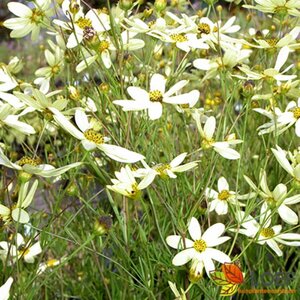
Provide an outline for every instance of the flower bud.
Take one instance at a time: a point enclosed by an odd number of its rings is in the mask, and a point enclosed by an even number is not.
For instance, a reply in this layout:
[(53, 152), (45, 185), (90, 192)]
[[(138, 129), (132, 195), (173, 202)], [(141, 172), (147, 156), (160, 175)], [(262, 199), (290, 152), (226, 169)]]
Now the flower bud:
[(154, 7), (157, 12), (160, 13), (164, 10), (166, 9), (167, 5), (167, 1), (165, 0), (156, 0), (154, 3)]
[(133, 5), (133, 1), (131, 0), (120, 0), (119, 3), (119, 5), (121, 9), (126, 11), (130, 10)]
[(33, 174), (26, 173), (28, 172), (20, 171), (18, 177), (19, 182), (21, 183), (25, 183), (27, 182), (31, 179), (32, 175)]
[(189, 281), (193, 283), (195, 283), (199, 281), (203, 276), (203, 268), (204, 266), (202, 261), (199, 261), (193, 258), (191, 267), (189, 271)]
[(112, 226), (112, 216), (110, 215), (103, 215), (105, 216), (101, 216), (98, 220), (95, 221), (94, 228), (97, 234), (102, 235), (107, 234), (110, 229)]

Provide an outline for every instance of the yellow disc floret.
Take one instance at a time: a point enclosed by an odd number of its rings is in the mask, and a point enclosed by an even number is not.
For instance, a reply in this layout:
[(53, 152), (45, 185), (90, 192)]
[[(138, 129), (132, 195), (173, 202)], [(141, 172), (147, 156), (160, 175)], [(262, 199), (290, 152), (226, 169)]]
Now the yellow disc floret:
[(163, 95), (161, 91), (157, 90), (152, 90), (154, 91), (149, 92), (149, 95), (150, 101), (155, 102), (162, 102), (163, 98)]
[(95, 131), (96, 130), (90, 129), (89, 129), (84, 132), (85, 139), (86, 138), (88, 140), (97, 144), (101, 144), (104, 143), (104, 138), (100, 133)]
[(294, 118), (299, 119), (300, 117), (300, 107), (297, 107), (293, 109), (292, 110), (294, 117)]
[(86, 27), (92, 27), (92, 23), (90, 19), (81, 17), (82, 18), (77, 19), (79, 20), (75, 22), (81, 29), (84, 29)]
[(218, 199), (221, 200), (227, 201), (230, 196), (230, 194), (228, 190), (222, 190), (218, 195)]
[(19, 166), (24, 166), (22, 165), (28, 164), (33, 166), (37, 166), (37, 165), (41, 164), (41, 160), (39, 158), (33, 159), (27, 156), (22, 157), (18, 162), (17, 162)]
[(200, 23), (199, 25), (198, 23), (198, 32), (202, 34), (202, 33), (207, 34), (209, 34), (211, 30), (210, 31), (210, 26), (208, 24), (204, 23)]
[(260, 235), (266, 238), (272, 238), (275, 234), (274, 230), (271, 228), (263, 228), (260, 233)]
[(185, 36), (181, 34), (174, 34), (170, 35), (171, 39), (175, 42), (183, 42), (187, 41), (187, 40), (186, 36)]
[(207, 246), (206, 242), (204, 240), (200, 239), (201, 240), (197, 240), (195, 241), (193, 246), (196, 251), (200, 252), (204, 252), (206, 250)]

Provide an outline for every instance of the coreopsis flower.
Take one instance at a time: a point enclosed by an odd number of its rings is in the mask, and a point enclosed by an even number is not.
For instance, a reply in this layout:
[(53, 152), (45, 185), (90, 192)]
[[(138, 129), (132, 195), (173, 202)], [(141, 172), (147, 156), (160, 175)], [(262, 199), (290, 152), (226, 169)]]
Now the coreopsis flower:
[(297, 103), (294, 101), (289, 102), (285, 110), (285, 112), (278, 116), (278, 124), (286, 126), (287, 129), (295, 124), (295, 132), (298, 137), (300, 137), (300, 98), (299, 96)]
[(0, 287), (0, 300), (8, 300), (10, 295), (10, 289), (13, 282), (13, 278), (11, 277), (9, 277), (5, 283)]
[(205, 123), (204, 127), (202, 127), (201, 120), (201, 116), (198, 111), (194, 111), (192, 115), (197, 124), (198, 129), (201, 137), (202, 139), (201, 145), (203, 150), (209, 149), (212, 148), (218, 153), (225, 158), (232, 160), (235, 160), (240, 158), (240, 154), (235, 150), (229, 147), (234, 144), (240, 143), (243, 141), (236, 139), (231, 139), (227, 141), (217, 142), (213, 139), (213, 136), (215, 132), (216, 128), (216, 121), (215, 117), (212, 116), (208, 118), (207, 119)]
[(69, 22), (64, 22), (57, 19), (52, 22), (57, 25), (68, 31), (72, 32), (68, 38), (66, 46), (68, 49), (73, 48), (85, 41), (89, 42), (93, 40), (97, 41), (98, 35), (104, 33), (110, 29), (110, 19), (109, 15), (102, 12), (100, 12), (95, 9), (90, 9), (85, 16), (81, 10), (74, 14), (68, 10), (64, 11), (67, 17), (73, 21)]
[(38, 185), (38, 180), (35, 180), (30, 189), (29, 188), (29, 182), (23, 183), (20, 188), (18, 195), (18, 199), (17, 203), (13, 205), (10, 208), (0, 204), (0, 216), (3, 221), (7, 224), (13, 221), (21, 223), (28, 223), (30, 219), (29, 215), (28, 214), (25, 210), (31, 203), (32, 201)]
[(283, 74), (285, 73), (293, 67), (293, 63), (288, 67), (282, 71), (280, 71), (280, 70), (286, 62), (288, 58), (290, 51), (289, 47), (285, 46), (279, 51), (276, 62), (274, 68), (269, 68), (259, 73), (252, 71), (249, 67), (244, 65), (238, 68), (247, 76), (236, 75), (232, 75), (238, 78), (249, 80), (269, 80), (286, 81), (291, 80), (297, 77), (297, 75), (287, 75)]
[(106, 35), (99, 35), (99, 45), (95, 46), (96, 50), (91, 49), (83, 51), (83, 59), (76, 67), (76, 72), (80, 73), (100, 58), (104, 66), (108, 69), (111, 67), (112, 63), (111, 56), (112, 52), (118, 51), (118, 47), (122, 48), (125, 51), (134, 51), (142, 48), (145, 46), (145, 42), (143, 40), (134, 38), (134, 36), (137, 34), (132, 32), (127, 31), (123, 31), (120, 36), (120, 42), (119, 40), (120, 46), (116, 47), (113, 42), (113, 39)]
[(238, 44), (228, 47), (223, 48), (225, 52), (223, 56), (211, 60), (209, 59), (202, 58), (194, 60), (193, 65), (198, 69), (208, 71), (202, 80), (203, 81), (215, 77), (219, 75), (220, 70), (225, 69), (230, 71), (236, 66), (244, 62), (248, 59), (253, 50), (246, 49), (242, 49), (242, 44)]
[(22, 171), (31, 175), (35, 175), (47, 178), (53, 177), (57, 177), (61, 175), (71, 169), (80, 166), (83, 162), (78, 162), (67, 165), (59, 168), (55, 168), (55, 167), (49, 164), (42, 164), (40, 158), (31, 158), (27, 156), (22, 157), (21, 159), (14, 163), (10, 161), (8, 157), (4, 154), (2, 149), (0, 147), (0, 165), (19, 171)]
[(155, 120), (160, 118), (162, 114), (163, 105), (164, 103), (175, 104), (184, 104), (188, 103), (193, 99), (198, 99), (200, 94), (199, 91), (195, 90), (191, 91), (191, 92), (179, 95), (173, 95), (179, 92), (182, 88), (188, 84), (188, 80), (182, 80), (177, 83), (171, 87), (167, 92), (166, 89), (166, 78), (159, 74), (154, 74), (150, 80), (150, 90), (149, 92), (139, 87), (132, 86), (127, 89), (128, 94), (134, 99), (132, 100), (114, 100), (113, 103), (122, 106), (124, 111), (131, 111), (148, 110), (148, 115), (151, 120)]
[(141, 198), (142, 190), (146, 188), (153, 182), (155, 176), (154, 174), (149, 172), (138, 184), (135, 178), (133, 172), (128, 165), (124, 168), (121, 168), (120, 172), (115, 172), (116, 179), (111, 179), (113, 185), (107, 185), (106, 187), (109, 189), (125, 196), (132, 199), (137, 199)]
[(9, 264), (12, 264), (19, 259), (23, 258), (26, 263), (34, 263), (35, 259), (35, 257), (41, 253), (42, 249), (39, 241), (33, 244), (32, 245), (33, 240), (30, 240), (26, 242), (23, 237), (20, 233), (17, 233), (15, 237), (15, 245), (13, 245), (10, 240), (10, 242), (2, 241), (0, 243), (0, 258), (4, 261), (8, 260)]
[(287, 152), (285, 151), (277, 145), (276, 148), (277, 149), (271, 148), (271, 149), (274, 155), (278, 162), (282, 167), (288, 173), (294, 178), (296, 182), (300, 182), (300, 163), (299, 163), (292, 165), (286, 156), (287, 156)]
[(270, 216), (272, 211), (268, 210), (265, 214), (260, 215), (260, 220), (259, 224), (251, 215), (246, 215), (245, 212), (241, 211), (237, 213), (237, 218), (240, 223), (241, 228), (237, 229), (231, 229), (231, 231), (239, 233), (247, 236), (254, 239), (253, 241), (261, 245), (267, 244), (278, 256), (282, 256), (283, 254), (282, 250), (279, 247), (278, 243), (281, 244), (291, 246), (300, 246), (300, 234), (292, 233), (280, 233), (283, 227), (280, 225), (271, 226), (271, 220)]
[(245, 204), (239, 202), (238, 200), (246, 200), (256, 195), (254, 194), (256, 193), (251, 193), (243, 195), (240, 195), (233, 191), (229, 191), (229, 185), (227, 181), (224, 177), (222, 177), (218, 179), (218, 191), (214, 191), (216, 190), (210, 188), (206, 188), (205, 193), (206, 197), (207, 197), (213, 200), (209, 203), (209, 212), (211, 212), (215, 210), (218, 215), (223, 215), (228, 213), (228, 205), (230, 204), (240, 206), (245, 206)]
[(65, 259), (64, 257), (60, 259), (50, 259), (45, 262), (40, 263), (38, 267), (38, 269), (36, 273), (38, 275), (40, 275), (48, 269), (54, 268), (56, 266), (60, 265)]
[(34, 81), (35, 84), (40, 85), (40, 89), (45, 93), (49, 91), (51, 79), (58, 75), (63, 71), (64, 63), (64, 49), (63, 49), (59, 46), (54, 44), (52, 41), (48, 41), (52, 51), (46, 49), (44, 53), (48, 65), (47, 67), (43, 67), (37, 70), (36, 69), (35, 75), (38, 76)]
[(187, 171), (192, 169), (196, 167), (198, 163), (196, 161), (187, 163), (183, 165), (181, 165), (183, 161), (187, 155), (187, 153), (182, 153), (173, 159), (170, 163), (166, 164), (158, 164), (154, 166), (151, 168), (146, 162), (142, 160), (142, 163), (145, 168), (141, 168), (139, 169), (134, 172), (136, 177), (143, 177), (147, 175), (147, 173), (152, 172), (155, 176), (159, 176), (162, 178), (177, 178), (176, 173), (179, 173)]
[(15, 78), (11, 75), (9, 71), (6, 67), (2, 66), (1, 68), (0, 66), (0, 99), (4, 100), (5, 101), (15, 108), (20, 108), (24, 107), (24, 104), (15, 96), (8, 92), (14, 89), (18, 84)]
[(27, 135), (34, 134), (36, 133), (35, 129), (30, 125), (26, 123), (19, 120), (20, 117), (23, 116), (32, 111), (30, 108), (27, 108), (17, 115), (17, 110), (8, 104), (4, 104), (0, 102), (0, 123), (1, 121), (3, 127), (5, 128), (6, 126), (10, 128), (12, 128), (22, 133)]
[(270, 190), (267, 183), (267, 176), (265, 171), (261, 169), (260, 176), (260, 189), (256, 186), (250, 178), (244, 175), (247, 182), (253, 190), (255, 190), (264, 201), (261, 208), (261, 214), (264, 214), (268, 209), (275, 210), (279, 215), (283, 221), (289, 224), (294, 225), (298, 224), (298, 217), (296, 213), (288, 206), (293, 204), (300, 203), (300, 194), (289, 197), (287, 197), (288, 193), (286, 185), (281, 183), (276, 186), (273, 191)]
[(200, 20), (194, 16), (190, 17), (182, 13), (182, 19), (178, 18), (177, 16), (172, 13), (168, 12), (167, 15), (175, 21), (181, 25), (176, 29), (177, 33), (185, 34), (192, 33), (196, 34), (198, 37), (198, 42), (204, 44), (202, 43), (207, 43), (210, 47), (215, 48), (215, 44), (222, 46), (229, 43), (238, 42), (239, 40), (230, 37), (226, 34), (234, 33), (240, 30), (240, 25), (233, 25), (236, 19), (235, 16), (230, 18), (223, 26), (221, 21), (214, 23), (207, 17), (200, 18)]
[(250, 44), (252, 46), (257, 48), (266, 49), (272, 49), (281, 48), (285, 46), (291, 46), (292, 49), (295, 44), (296, 44), (296, 40), (300, 32), (300, 26), (297, 26), (294, 28), (288, 33), (281, 38), (280, 39), (274, 38), (267, 38), (259, 39), (253, 38), (253, 40), (257, 43), (256, 45)]
[(193, 33), (187, 33), (185, 34), (173, 32), (168, 34), (161, 31), (155, 30), (151, 31), (151, 35), (157, 38), (166, 43), (168, 43), (175, 44), (177, 48), (178, 48), (186, 52), (188, 52), (195, 49), (209, 49), (209, 47), (205, 42), (204, 40), (200, 39), (197, 38), (197, 34)]
[(31, 33), (31, 39), (36, 40), (42, 27), (47, 27), (50, 23), (50, 18), (53, 14), (53, 10), (51, 7), (51, 0), (36, 0), (36, 3), (31, 3), (35, 6), (33, 8), (29, 8), (29, 7), (21, 3), (15, 2), (8, 2), (8, 8), (11, 12), (17, 16), (17, 18), (12, 18), (4, 21), (3, 25), (8, 28), (13, 30), (10, 34), (10, 38), (20, 38), (25, 36)]
[(59, 98), (53, 102), (49, 99), (53, 96), (61, 92), (59, 91), (54, 91), (50, 93), (46, 94), (43, 92), (39, 90), (30, 87), (26, 89), (24, 93), (18, 92), (14, 92), (14, 94), (21, 102), (25, 104), (30, 108), (31, 108), (31, 111), (38, 111), (42, 113), (45, 119), (51, 120), (52, 118), (52, 113), (50, 110), (52, 107), (58, 110), (64, 110), (68, 103), (68, 100), (62, 97)]
[(260, 0), (256, 0), (254, 1), (258, 4), (254, 6), (252, 5), (243, 5), (243, 7), (248, 8), (254, 9), (258, 10), (267, 14), (268, 13), (276, 14), (280, 16), (284, 16), (289, 15), (293, 16), (300, 17), (300, 13), (299, 8), (300, 10), (299, 1), (297, 0), (270, 0), (264, 1)]
[(82, 109), (76, 109), (75, 116), (75, 121), (79, 129), (78, 129), (59, 111), (53, 107), (49, 109), (53, 112), (55, 121), (64, 129), (76, 138), (80, 140), (84, 148), (88, 151), (94, 150), (96, 148), (102, 151), (109, 157), (114, 160), (121, 162), (130, 163), (134, 163), (146, 157), (138, 153), (131, 151), (119, 146), (108, 144), (107, 143), (110, 139), (104, 136), (99, 132), (93, 129), (93, 123), (88, 121), (88, 117)]
[(276, 133), (279, 134), (281, 133), (281, 127), (279, 123), (278, 122), (278, 118), (282, 113), (281, 109), (278, 107), (272, 107), (272, 109), (270, 109), (254, 108), (253, 110), (265, 116), (270, 119), (270, 121), (262, 125), (257, 128), (258, 134), (261, 135), (266, 134), (272, 132), (276, 130)]
[(221, 263), (232, 262), (229, 256), (219, 250), (212, 248), (223, 243), (231, 238), (226, 236), (221, 237), (221, 236), (225, 230), (224, 224), (220, 223), (215, 224), (210, 227), (202, 234), (200, 225), (196, 218), (192, 217), (189, 224), (188, 229), (190, 235), (192, 239), (185, 238), (183, 240), (182, 236), (176, 235), (167, 236), (166, 241), (169, 246), (175, 249), (183, 250), (173, 257), (172, 263), (176, 266), (180, 266), (185, 264), (192, 260), (198, 262), (200, 266), (204, 267), (208, 276), (215, 268), (213, 260), (215, 260)]

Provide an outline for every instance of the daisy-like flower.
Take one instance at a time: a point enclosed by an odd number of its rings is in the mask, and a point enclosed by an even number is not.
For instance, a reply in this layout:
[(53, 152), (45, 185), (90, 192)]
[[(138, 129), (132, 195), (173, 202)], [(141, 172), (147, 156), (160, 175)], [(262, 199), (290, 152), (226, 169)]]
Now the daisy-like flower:
[(48, 269), (54, 268), (56, 266), (60, 265), (65, 259), (64, 257), (60, 259), (49, 259), (48, 261), (40, 263), (37, 271), (37, 275), (40, 275)]
[(239, 42), (239, 40), (230, 37), (226, 34), (234, 33), (240, 30), (240, 25), (234, 25), (236, 18), (235, 16), (230, 18), (223, 26), (220, 21), (215, 23), (211, 21), (208, 17), (204, 17), (199, 20), (194, 16), (190, 17), (182, 13), (182, 19), (178, 18), (177, 16), (172, 13), (168, 12), (167, 15), (175, 21), (181, 25), (176, 29), (177, 33), (181, 33), (182, 35), (191, 33), (195, 34), (199, 37), (196, 41), (195, 37), (194, 45), (198, 43), (202, 44), (207, 43), (210, 47), (215, 48), (214, 44), (220, 45), (221, 47), (225, 44), (236, 42)]
[(254, 243), (255, 242), (261, 245), (267, 244), (278, 256), (282, 256), (283, 254), (282, 250), (279, 248), (278, 243), (290, 246), (300, 246), (300, 234), (292, 233), (280, 233), (282, 229), (282, 225), (276, 225), (271, 227), (271, 220), (270, 216), (272, 212), (270, 210), (265, 213), (267, 214), (260, 215), (260, 220), (259, 224), (251, 215), (246, 215), (245, 212), (241, 211), (236, 215), (243, 228), (237, 229), (231, 229), (231, 231), (239, 233), (247, 236), (254, 239)]
[(107, 185), (106, 187), (109, 189), (125, 196), (132, 199), (137, 199), (141, 198), (142, 190), (148, 187), (153, 181), (155, 177), (154, 173), (148, 172), (147, 174), (138, 184), (136, 180), (135, 179), (134, 174), (128, 165), (124, 168), (121, 168), (120, 172), (115, 172), (116, 179), (111, 179), (113, 185)]
[(195, 90), (188, 93), (183, 94), (174, 96), (173, 95), (179, 92), (182, 88), (188, 84), (187, 80), (180, 81), (174, 85), (166, 92), (166, 78), (159, 74), (155, 74), (151, 77), (150, 84), (150, 90), (149, 92), (141, 88), (132, 86), (127, 89), (128, 94), (134, 99), (132, 100), (117, 100), (113, 101), (114, 104), (122, 106), (124, 111), (131, 111), (148, 110), (148, 115), (151, 120), (155, 120), (160, 118), (162, 114), (163, 103), (176, 104), (186, 104), (190, 103), (191, 99), (198, 99), (200, 95), (199, 91)]
[(219, 250), (212, 248), (223, 243), (231, 238), (226, 236), (221, 237), (221, 236), (225, 230), (224, 224), (220, 223), (215, 224), (210, 227), (202, 234), (200, 225), (196, 218), (192, 217), (188, 227), (188, 230), (192, 239), (193, 240), (186, 238), (183, 240), (182, 236), (176, 235), (167, 236), (166, 241), (169, 246), (175, 249), (183, 250), (173, 257), (172, 263), (176, 266), (180, 266), (185, 264), (192, 260), (197, 262), (204, 267), (208, 276), (215, 268), (213, 260), (215, 260), (221, 263), (232, 262), (229, 256)]
[[(66, 46), (68, 49), (76, 47), (84, 41), (90, 42), (90, 41), (98, 39), (98, 35), (109, 30), (110, 28), (110, 19), (109, 15), (102, 12), (98, 12), (95, 8), (88, 11), (86, 15), (82, 14), (82, 10), (80, 10), (74, 14), (70, 11), (68, 6), (63, 3), (63, 10), (68, 18), (72, 20), (72, 22), (64, 22), (57, 19), (52, 22), (57, 25), (68, 31), (72, 31), (71, 35), (68, 38)], [(68, 8), (64, 9), (65, 5)], [(65, 2), (67, 5), (68, 1)]]
[(30, 108), (31, 108), (31, 111), (38, 111), (42, 113), (45, 119), (50, 120), (52, 119), (52, 113), (50, 109), (52, 107), (58, 110), (62, 110), (67, 106), (68, 102), (68, 100), (62, 97), (61, 97), (53, 102), (49, 99), (53, 96), (61, 92), (59, 91), (54, 91), (50, 93), (46, 94), (43, 92), (39, 90), (30, 87), (26, 89), (24, 93), (18, 92), (13, 92), (16, 97)]
[(38, 185), (38, 180), (35, 180), (30, 189), (29, 191), (29, 182), (27, 182), (21, 185), (18, 195), (18, 199), (17, 203), (10, 208), (7, 207), (1, 204), (0, 205), (0, 216), (3, 221), (7, 224), (11, 222), (12, 220), (16, 222), (23, 223), (28, 223), (30, 219), (29, 215), (28, 214), (25, 210), (31, 203), (32, 201)]
[(250, 178), (244, 175), (245, 179), (252, 189), (256, 191), (265, 201), (261, 208), (261, 214), (263, 214), (269, 209), (275, 209), (283, 221), (289, 224), (294, 225), (298, 224), (298, 217), (296, 213), (291, 209), (287, 206), (290, 205), (295, 204), (300, 202), (300, 194), (289, 197), (287, 197), (288, 192), (286, 185), (281, 183), (276, 186), (273, 191), (270, 190), (267, 183), (267, 176), (265, 171), (261, 169), (260, 176), (260, 189), (256, 186)]
[(209, 149), (212, 148), (218, 153), (225, 158), (232, 160), (235, 160), (240, 158), (240, 154), (235, 150), (229, 147), (233, 145), (243, 142), (241, 141), (243, 140), (231, 139), (227, 141), (220, 142), (216, 142), (213, 138), (216, 128), (216, 121), (215, 117), (212, 116), (208, 118), (207, 119), (203, 128), (202, 127), (201, 120), (201, 116), (198, 111), (195, 111), (192, 115), (195, 120), (197, 124), (198, 129), (202, 139), (201, 145), (203, 150)]
[(193, 65), (198, 69), (208, 71), (202, 80), (203, 81), (218, 76), (220, 69), (226, 69), (230, 71), (237, 65), (242, 63), (249, 57), (253, 50), (246, 49), (242, 49), (242, 44), (237, 44), (229, 47), (223, 47), (225, 52), (223, 57), (218, 57), (212, 60), (202, 58), (194, 60)]
[(42, 164), (40, 158), (31, 158), (27, 156), (23, 157), (15, 163), (11, 162), (7, 156), (3, 152), (0, 147), (0, 165), (19, 171), (23, 171), (28, 174), (35, 175), (47, 178), (53, 177), (57, 177), (61, 175), (71, 169), (80, 166), (83, 162), (78, 162), (67, 165), (59, 168), (55, 168), (54, 166), (47, 164)]
[(292, 165), (287, 158), (287, 152), (285, 151), (277, 145), (276, 148), (278, 149), (271, 148), (272, 151), (278, 162), (282, 167), (282, 168), (286, 170), (286, 172), (290, 174), (295, 180), (295, 181), (300, 183), (300, 163), (299, 163)]
[(295, 123), (295, 132), (298, 137), (300, 137), (300, 99), (299, 97), (297, 103), (294, 101), (289, 102), (284, 113), (283, 113), (278, 117), (278, 121), (280, 125), (284, 125), (288, 128), (294, 125)]
[(12, 243), (11, 242), (1, 241), (0, 244), (0, 256), (3, 261), (5, 261), (8, 259), (9, 264), (13, 263), (19, 259), (23, 258), (26, 263), (34, 263), (35, 259), (35, 257), (41, 253), (42, 249), (39, 241), (33, 244), (32, 245), (32, 240), (30, 240), (26, 242), (25, 241), (23, 237), (20, 233), (17, 233), (15, 239), (16, 245), (12, 245)]
[(213, 199), (209, 204), (209, 212), (211, 212), (215, 210), (218, 215), (223, 215), (228, 213), (228, 204), (231, 204), (240, 206), (244, 206), (246, 205), (241, 203), (237, 200), (246, 200), (256, 195), (254, 194), (256, 193), (251, 193), (243, 195), (239, 195), (235, 192), (229, 190), (229, 185), (227, 181), (224, 177), (222, 177), (218, 179), (218, 192), (210, 188), (205, 189), (205, 193), (206, 197)]
[(0, 300), (8, 300), (10, 295), (10, 289), (13, 282), (13, 278), (11, 277), (9, 277), (5, 283), (0, 287)]
[(250, 5), (243, 5), (243, 7), (248, 8), (255, 9), (265, 13), (269, 13), (276, 14), (280, 16), (284, 16), (289, 15), (293, 16), (300, 17), (300, 13), (299, 9), (300, 9), (299, 1), (297, 0), (256, 0), (254, 1), (258, 4), (256, 6)]
[(134, 163), (141, 160), (145, 158), (144, 156), (138, 153), (131, 151), (119, 146), (108, 144), (107, 143), (110, 139), (104, 136), (100, 133), (93, 129), (93, 124), (89, 121), (87, 116), (84, 111), (80, 109), (76, 109), (75, 116), (75, 121), (78, 126), (80, 130), (79, 130), (59, 111), (55, 108), (50, 108), (54, 115), (54, 118), (59, 125), (73, 136), (81, 141), (82, 145), (88, 152), (97, 148), (105, 153), (107, 156), (116, 161), (127, 163)]
[(17, 16), (17, 18), (13, 18), (6, 20), (3, 24), (6, 28), (13, 29), (9, 36), (12, 38), (20, 38), (25, 36), (31, 33), (31, 39), (36, 40), (39, 34), (41, 27), (47, 27), (50, 23), (50, 18), (53, 13), (51, 6), (51, 0), (36, 0), (34, 4), (34, 8), (31, 9), (25, 5), (21, 3), (16, 2), (12, 2), (8, 3), (8, 8), (11, 12)]
[(118, 47), (122, 48), (125, 51), (134, 51), (142, 48), (145, 46), (145, 42), (143, 40), (134, 38), (134, 36), (137, 34), (132, 32), (126, 31), (122, 31), (120, 38), (120, 44), (117, 48), (110, 37), (105, 35), (99, 35), (99, 44), (96, 46), (97, 50), (89, 49), (88, 51), (84, 49), (83, 54), (84, 58), (76, 67), (76, 71), (79, 73), (86, 69), (86, 68), (92, 64), (98, 59), (100, 58), (105, 67), (108, 69), (112, 66), (111, 56), (111, 52), (117, 51)]
[(269, 118), (271, 120), (270, 121), (262, 125), (257, 128), (258, 134), (258, 135), (262, 135), (270, 133), (274, 131), (276, 131), (277, 136), (278, 135), (284, 132), (288, 127), (278, 121), (279, 117), (283, 114), (279, 107), (275, 107), (270, 110), (259, 108), (254, 108), (253, 110)]
[(51, 51), (47, 49), (45, 51), (45, 57), (48, 65), (47, 67), (43, 67), (37, 70), (36, 69), (35, 75), (39, 77), (35, 79), (34, 83), (41, 86), (40, 90), (46, 93), (49, 91), (50, 85), (50, 80), (61, 73), (63, 69), (64, 65), (64, 49), (61, 49), (61, 47), (57, 45), (55, 45), (52, 41), (48, 41), (52, 51)]
[(179, 173), (187, 171), (192, 169), (196, 167), (198, 163), (196, 161), (187, 163), (188, 164), (181, 165), (187, 154), (188, 153), (182, 153), (176, 157), (168, 164), (160, 164), (156, 165), (151, 168), (146, 162), (142, 160), (142, 163), (145, 168), (141, 168), (137, 170), (134, 172), (136, 177), (144, 177), (150, 172), (152, 172), (155, 176), (157, 175), (161, 177), (162, 178), (177, 178), (176, 173)]
[(294, 28), (287, 34), (280, 39), (274, 38), (267, 38), (259, 39), (253, 38), (253, 40), (258, 44), (256, 45), (249, 44), (249, 45), (257, 48), (268, 49), (272, 49), (281, 48), (285, 46), (291, 46), (291, 47), (295, 46), (296, 42), (296, 40), (300, 32), (300, 26), (297, 26)]
[(269, 80), (286, 81), (291, 80), (297, 77), (297, 75), (287, 75), (283, 74), (285, 73), (293, 67), (293, 64), (292, 64), (282, 71), (279, 71), (286, 62), (288, 58), (290, 50), (288, 46), (285, 46), (279, 51), (276, 62), (274, 68), (269, 68), (260, 73), (255, 72), (250, 69), (249, 66), (244, 66), (244, 65), (238, 68), (247, 75), (246, 76), (236, 75), (232, 75), (238, 78), (249, 80)]

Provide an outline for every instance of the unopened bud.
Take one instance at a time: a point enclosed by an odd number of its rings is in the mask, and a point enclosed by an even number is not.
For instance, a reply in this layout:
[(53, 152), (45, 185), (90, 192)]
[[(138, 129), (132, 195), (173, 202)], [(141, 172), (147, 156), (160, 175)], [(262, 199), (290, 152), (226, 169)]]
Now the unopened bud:
[(103, 215), (105, 216), (101, 216), (98, 220), (97, 219), (94, 225), (94, 228), (97, 234), (102, 235), (108, 233), (108, 232), (112, 226), (112, 216), (110, 215)]
[(167, 5), (167, 1), (165, 0), (155, 0), (154, 5), (155, 10), (159, 13), (166, 9)]
[(131, 0), (120, 0), (119, 3), (120, 8), (123, 10), (127, 11), (131, 9), (133, 5), (133, 1)]

